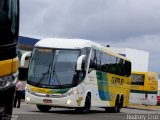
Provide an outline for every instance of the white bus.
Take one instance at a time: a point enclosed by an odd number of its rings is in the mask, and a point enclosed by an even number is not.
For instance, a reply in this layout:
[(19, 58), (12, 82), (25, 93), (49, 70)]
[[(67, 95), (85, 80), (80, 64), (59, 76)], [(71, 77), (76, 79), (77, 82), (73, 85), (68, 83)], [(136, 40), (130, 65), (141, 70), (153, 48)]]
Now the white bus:
[(25, 99), (26, 103), (36, 104), (38, 109), (41, 111), (49, 111), (53, 107), (75, 108), (79, 112), (85, 113), (89, 112), (91, 107), (98, 107), (105, 108), (105, 110), (115, 112), (120, 112), (120, 108), (127, 106), (129, 101), (130, 86), (131, 80), (131, 62), (126, 58), (115, 53), (100, 45), (95, 43), (88, 40), (75, 39), (51, 38), (47, 38), (39, 41), (35, 46), (32, 53), (29, 65), (28, 76), (26, 91)]

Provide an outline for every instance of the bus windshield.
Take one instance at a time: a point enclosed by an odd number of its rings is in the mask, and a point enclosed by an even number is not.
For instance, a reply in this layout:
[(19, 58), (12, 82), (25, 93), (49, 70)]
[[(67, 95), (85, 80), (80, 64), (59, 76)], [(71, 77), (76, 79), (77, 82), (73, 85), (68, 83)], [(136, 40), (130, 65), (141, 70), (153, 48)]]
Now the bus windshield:
[(74, 82), (74, 76), (76, 73), (75, 69), (77, 60), (80, 54), (80, 50), (57, 49), (39, 48), (34, 48), (30, 62), (28, 76), (28, 83), (38, 86), (42, 87), (51, 88), (57, 88), (72, 87)]

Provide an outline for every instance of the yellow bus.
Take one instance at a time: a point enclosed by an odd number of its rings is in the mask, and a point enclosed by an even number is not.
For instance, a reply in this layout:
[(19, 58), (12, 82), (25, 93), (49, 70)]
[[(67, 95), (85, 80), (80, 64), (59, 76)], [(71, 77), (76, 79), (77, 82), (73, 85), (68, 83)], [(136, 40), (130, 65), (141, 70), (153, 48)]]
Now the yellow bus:
[[(127, 106), (129, 101), (130, 88), (131, 78), (130, 79), (131, 71), (131, 62), (126, 58), (111, 51), (105, 47), (93, 42), (88, 40), (77, 39), (51, 38), (41, 40), (36, 44), (32, 53), (29, 65), (28, 76), (25, 98), (26, 103), (35, 104), (40, 111), (49, 111), (53, 107), (75, 108), (79, 112), (85, 113), (89, 112), (91, 107), (99, 107), (104, 109), (109, 112), (120, 112), (120, 109)], [(21, 57), (25, 60), (23, 56)], [(23, 63), (23, 61), (20, 62)]]
[[(17, 53), (16, 55), (17, 47), (19, 20), (19, 0), (0, 0), (0, 120), (5, 119), (9, 120), (12, 113), (12, 108), (13, 100), (15, 89), (16, 82), (17, 78), (18, 62)], [(5, 117), (8, 116), (7, 118), (2, 118), (4, 114)]]
[(132, 80), (131, 84), (130, 99), (130, 103), (135, 104), (152, 105), (157, 105), (157, 100), (158, 84), (158, 73), (154, 72), (132, 72), (131, 78)]

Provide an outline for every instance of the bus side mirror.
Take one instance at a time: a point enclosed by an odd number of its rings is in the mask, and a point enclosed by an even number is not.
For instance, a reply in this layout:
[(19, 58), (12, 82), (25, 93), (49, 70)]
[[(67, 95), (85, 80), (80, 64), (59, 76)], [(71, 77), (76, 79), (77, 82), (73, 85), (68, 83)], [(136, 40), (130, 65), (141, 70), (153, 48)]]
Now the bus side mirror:
[(25, 53), (21, 56), (20, 63), (20, 67), (24, 67), (25, 65), (25, 59), (27, 56), (31, 56), (31, 52), (27, 52)]
[(78, 71), (82, 71), (82, 67), (83, 61), (86, 57), (86, 55), (83, 55), (79, 56), (79, 58), (77, 60), (76, 70)]

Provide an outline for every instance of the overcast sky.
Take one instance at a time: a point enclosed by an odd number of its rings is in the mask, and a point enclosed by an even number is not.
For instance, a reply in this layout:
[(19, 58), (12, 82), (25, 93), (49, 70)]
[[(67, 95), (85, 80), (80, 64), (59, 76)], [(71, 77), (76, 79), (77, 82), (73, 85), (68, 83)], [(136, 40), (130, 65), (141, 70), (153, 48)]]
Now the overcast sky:
[(113, 47), (120, 47), (131, 48), (148, 51), (150, 53), (149, 66), (149, 71), (153, 71), (160, 72), (160, 10), (160, 0), (20, 0), (21, 5), (20, 28), (20, 35), (37, 38), (56, 37), (79, 38), (88, 39), (105, 45), (109, 44)]

